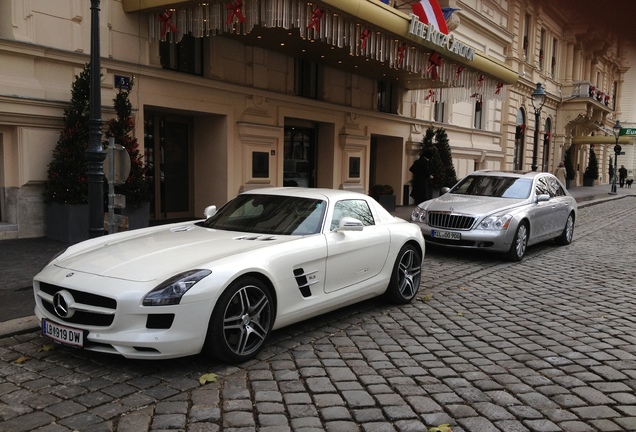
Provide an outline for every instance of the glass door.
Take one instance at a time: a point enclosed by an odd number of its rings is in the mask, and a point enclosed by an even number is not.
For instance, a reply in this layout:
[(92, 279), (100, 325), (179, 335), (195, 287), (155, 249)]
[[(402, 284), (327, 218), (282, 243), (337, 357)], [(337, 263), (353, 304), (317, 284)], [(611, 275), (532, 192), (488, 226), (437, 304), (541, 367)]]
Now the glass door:
[(191, 171), (192, 151), (192, 122), (185, 118), (149, 113), (145, 114), (145, 154), (148, 171), (148, 177), (151, 181), (154, 194), (150, 210), (150, 219), (156, 221), (193, 218), (192, 194), (193, 188)]
[(284, 186), (315, 187), (315, 165), (314, 161), (315, 147), (315, 130), (310, 128), (285, 127), (283, 184)]

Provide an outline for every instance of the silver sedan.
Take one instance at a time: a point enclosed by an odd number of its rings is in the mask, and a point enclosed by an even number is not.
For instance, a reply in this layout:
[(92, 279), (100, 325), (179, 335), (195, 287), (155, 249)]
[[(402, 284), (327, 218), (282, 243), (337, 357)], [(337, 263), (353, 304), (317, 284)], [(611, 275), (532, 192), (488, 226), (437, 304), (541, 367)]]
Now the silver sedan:
[(463, 179), (440, 197), (420, 203), (412, 212), (411, 221), (419, 225), (428, 243), (449, 247), (486, 250), (505, 253), (508, 260), (519, 261), (525, 256), (527, 246), (553, 239), (560, 245), (569, 245), (572, 240), (577, 208), (576, 201), (554, 175), (542, 172), (495, 171), (475, 171)]

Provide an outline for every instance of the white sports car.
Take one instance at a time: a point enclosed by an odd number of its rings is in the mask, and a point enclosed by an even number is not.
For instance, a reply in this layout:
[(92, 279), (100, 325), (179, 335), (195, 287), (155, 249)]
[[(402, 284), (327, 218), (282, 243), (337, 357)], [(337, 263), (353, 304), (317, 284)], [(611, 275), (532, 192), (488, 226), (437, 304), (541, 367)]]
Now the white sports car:
[(215, 206), (207, 207), (205, 220), (146, 228), (92, 239), (72, 246), (48, 263), (34, 279), (35, 313), (41, 323), (43, 334), (59, 343), (107, 353), (117, 353), (129, 358), (155, 359), (185, 356), (201, 352), (227, 362), (242, 362), (255, 356), (264, 346), (272, 330), (382, 294), (397, 304), (410, 302), (418, 291), (425, 246), (419, 227), (390, 214), (369, 196), (341, 190), (294, 188), (266, 188), (240, 194), (217, 211)]

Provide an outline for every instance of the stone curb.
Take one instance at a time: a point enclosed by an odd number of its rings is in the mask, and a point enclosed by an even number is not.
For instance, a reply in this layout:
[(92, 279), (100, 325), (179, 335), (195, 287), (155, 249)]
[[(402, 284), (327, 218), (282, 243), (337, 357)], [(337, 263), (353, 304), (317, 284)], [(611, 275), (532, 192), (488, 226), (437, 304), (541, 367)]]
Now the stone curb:
[(39, 329), (39, 324), (37, 319), (35, 315), (31, 315), (33, 316), (24, 317), (11, 320), (3, 322), (0, 322), (0, 338), (9, 337), (20, 334), (27, 333), (35, 331)]

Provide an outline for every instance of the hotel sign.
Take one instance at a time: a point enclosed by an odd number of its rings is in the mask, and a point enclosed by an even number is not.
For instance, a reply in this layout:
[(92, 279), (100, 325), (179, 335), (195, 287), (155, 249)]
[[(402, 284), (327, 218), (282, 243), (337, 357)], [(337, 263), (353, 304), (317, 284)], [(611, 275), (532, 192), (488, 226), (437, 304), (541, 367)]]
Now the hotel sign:
[(439, 31), (433, 26), (422, 23), (416, 15), (410, 14), (411, 20), (409, 28), (409, 33), (414, 35), (439, 47), (469, 60), (473, 60), (475, 53), (474, 49), (456, 40), (453, 35), (448, 35)]
[(619, 135), (622, 136), (636, 136), (636, 128), (622, 128)]

